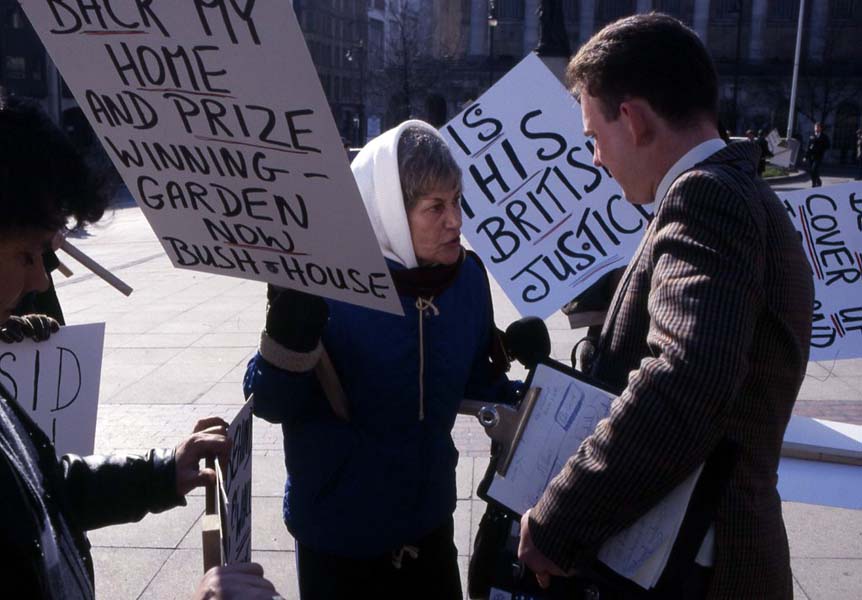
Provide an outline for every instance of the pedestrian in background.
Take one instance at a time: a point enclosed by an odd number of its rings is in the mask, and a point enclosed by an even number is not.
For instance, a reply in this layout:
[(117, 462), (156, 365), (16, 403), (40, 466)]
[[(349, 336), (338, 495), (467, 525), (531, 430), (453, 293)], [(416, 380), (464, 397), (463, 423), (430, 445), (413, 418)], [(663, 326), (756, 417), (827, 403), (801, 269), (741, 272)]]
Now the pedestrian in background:
[(823, 126), (821, 122), (816, 122), (814, 128), (814, 132), (809, 138), (806, 154), (806, 159), (809, 164), (809, 171), (811, 179), (812, 187), (819, 187), (823, 184), (820, 175), (820, 170), (825, 153), (830, 147), (830, 141), (827, 135), (823, 131)]
[(762, 176), (765, 170), (767, 159), (773, 156), (773, 154), (770, 149), (769, 143), (766, 138), (765, 131), (760, 129), (757, 136), (756, 141), (760, 150), (760, 156), (757, 169), (757, 175)]

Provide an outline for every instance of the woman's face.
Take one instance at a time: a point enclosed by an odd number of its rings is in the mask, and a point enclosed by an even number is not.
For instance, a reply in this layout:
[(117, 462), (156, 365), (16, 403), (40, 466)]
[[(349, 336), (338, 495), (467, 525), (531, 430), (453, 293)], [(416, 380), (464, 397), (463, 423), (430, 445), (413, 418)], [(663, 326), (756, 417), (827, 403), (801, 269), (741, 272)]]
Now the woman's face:
[(42, 254), (50, 248), (55, 232), (46, 230), (29, 228), (24, 230), (0, 231), (0, 292), (0, 325), (8, 319), (25, 294), (34, 291), (43, 291), (48, 289), (48, 280), (43, 265)]
[(460, 238), (461, 216), (460, 197), (461, 193), (460, 186), (450, 190), (437, 190), (421, 195), (407, 214), (408, 221), (415, 255), (420, 266), (433, 264), (452, 265), (459, 259), (461, 251)]

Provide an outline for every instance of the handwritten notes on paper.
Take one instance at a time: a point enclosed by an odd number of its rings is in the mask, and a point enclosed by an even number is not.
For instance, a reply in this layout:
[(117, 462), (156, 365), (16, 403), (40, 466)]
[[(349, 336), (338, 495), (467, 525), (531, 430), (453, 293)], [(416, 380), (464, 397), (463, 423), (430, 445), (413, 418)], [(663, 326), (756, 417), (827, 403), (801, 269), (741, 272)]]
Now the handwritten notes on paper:
[(815, 297), (810, 360), (829, 360), (862, 357), (862, 183), (849, 183), (778, 194), (799, 234), (814, 275)]
[(97, 0), (85, 3), (56, 0), (31, 0), (21, 5), (176, 267), (259, 280), (398, 314), (402, 310), (344, 153), (343, 145), (289, 0), (256, 1), (194, 0), (179, 2), (143, 2), (139, 0)]
[(648, 209), (630, 204), (609, 172), (592, 164), (594, 145), (584, 134), (579, 104), (535, 55), (530, 54), (487, 92), (440, 130), (463, 171), (463, 233), (521, 314), (547, 317), (611, 270), (625, 266), (640, 241), (651, 215)]
[[(608, 415), (614, 395), (541, 363), (536, 367), (531, 386), (540, 388), (541, 392), (505, 477), (496, 473), (488, 488), (487, 495), (519, 514), (534, 506), (552, 479), (558, 474), (586, 437), (592, 434), (599, 421)], [(607, 540), (598, 553), (599, 559), (615, 571), (647, 589), (655, 585), (667, 562), (700, 471), (701, 466), (667, 496), (630, 527)]]
[(105, 327), (103, 323), (63, 327), (46, 341), (38, 342), (28, 340), (13, 344), (0, 344), (0, 382), (52, 441), (58, 455), (69, 453), (88, 455), (93, 454), (97, 414)]

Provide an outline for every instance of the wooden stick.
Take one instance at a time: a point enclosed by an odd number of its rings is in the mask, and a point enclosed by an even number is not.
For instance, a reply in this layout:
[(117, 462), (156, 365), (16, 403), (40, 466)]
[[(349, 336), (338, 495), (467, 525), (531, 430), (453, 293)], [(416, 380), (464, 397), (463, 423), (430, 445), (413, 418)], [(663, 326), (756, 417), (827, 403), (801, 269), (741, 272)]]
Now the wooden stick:
[(67, 278), (71, 277), (74, 273), (68, 266), (58, 259), (57, 270), (58, 271)]
[[(221, 566), (222, 562), (221, 522), (216, 505), (218, 498), (217, 482), (205, 484), (205, 513), (202, 520), (202, 541), (204, 572), (216, 566)], [(206, 457), (205, 462), (207, 468), (216, 469), (216, 465), (213, 457)]]
[(110, 285), (128, 297), (134, 289), (114, 275), (109, 271), (77, 248), (70, 244), (68, 240), (64, 240), (63, 244), (59, 247), (66, 253), (79, 262)]

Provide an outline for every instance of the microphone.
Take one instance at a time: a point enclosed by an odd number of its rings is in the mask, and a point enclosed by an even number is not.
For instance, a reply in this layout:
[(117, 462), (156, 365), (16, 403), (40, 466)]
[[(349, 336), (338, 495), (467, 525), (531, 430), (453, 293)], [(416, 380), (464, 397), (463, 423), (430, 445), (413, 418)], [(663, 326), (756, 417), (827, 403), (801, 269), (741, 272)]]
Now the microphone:
[(533, 368), (538, 362), (550, 356), (551, 346), (549, 334), (545, 323), (539, 318), (532, 316), (522, 318), (509, 325), (505, 333), (505, 343), (508, 354), (529, 369)]

